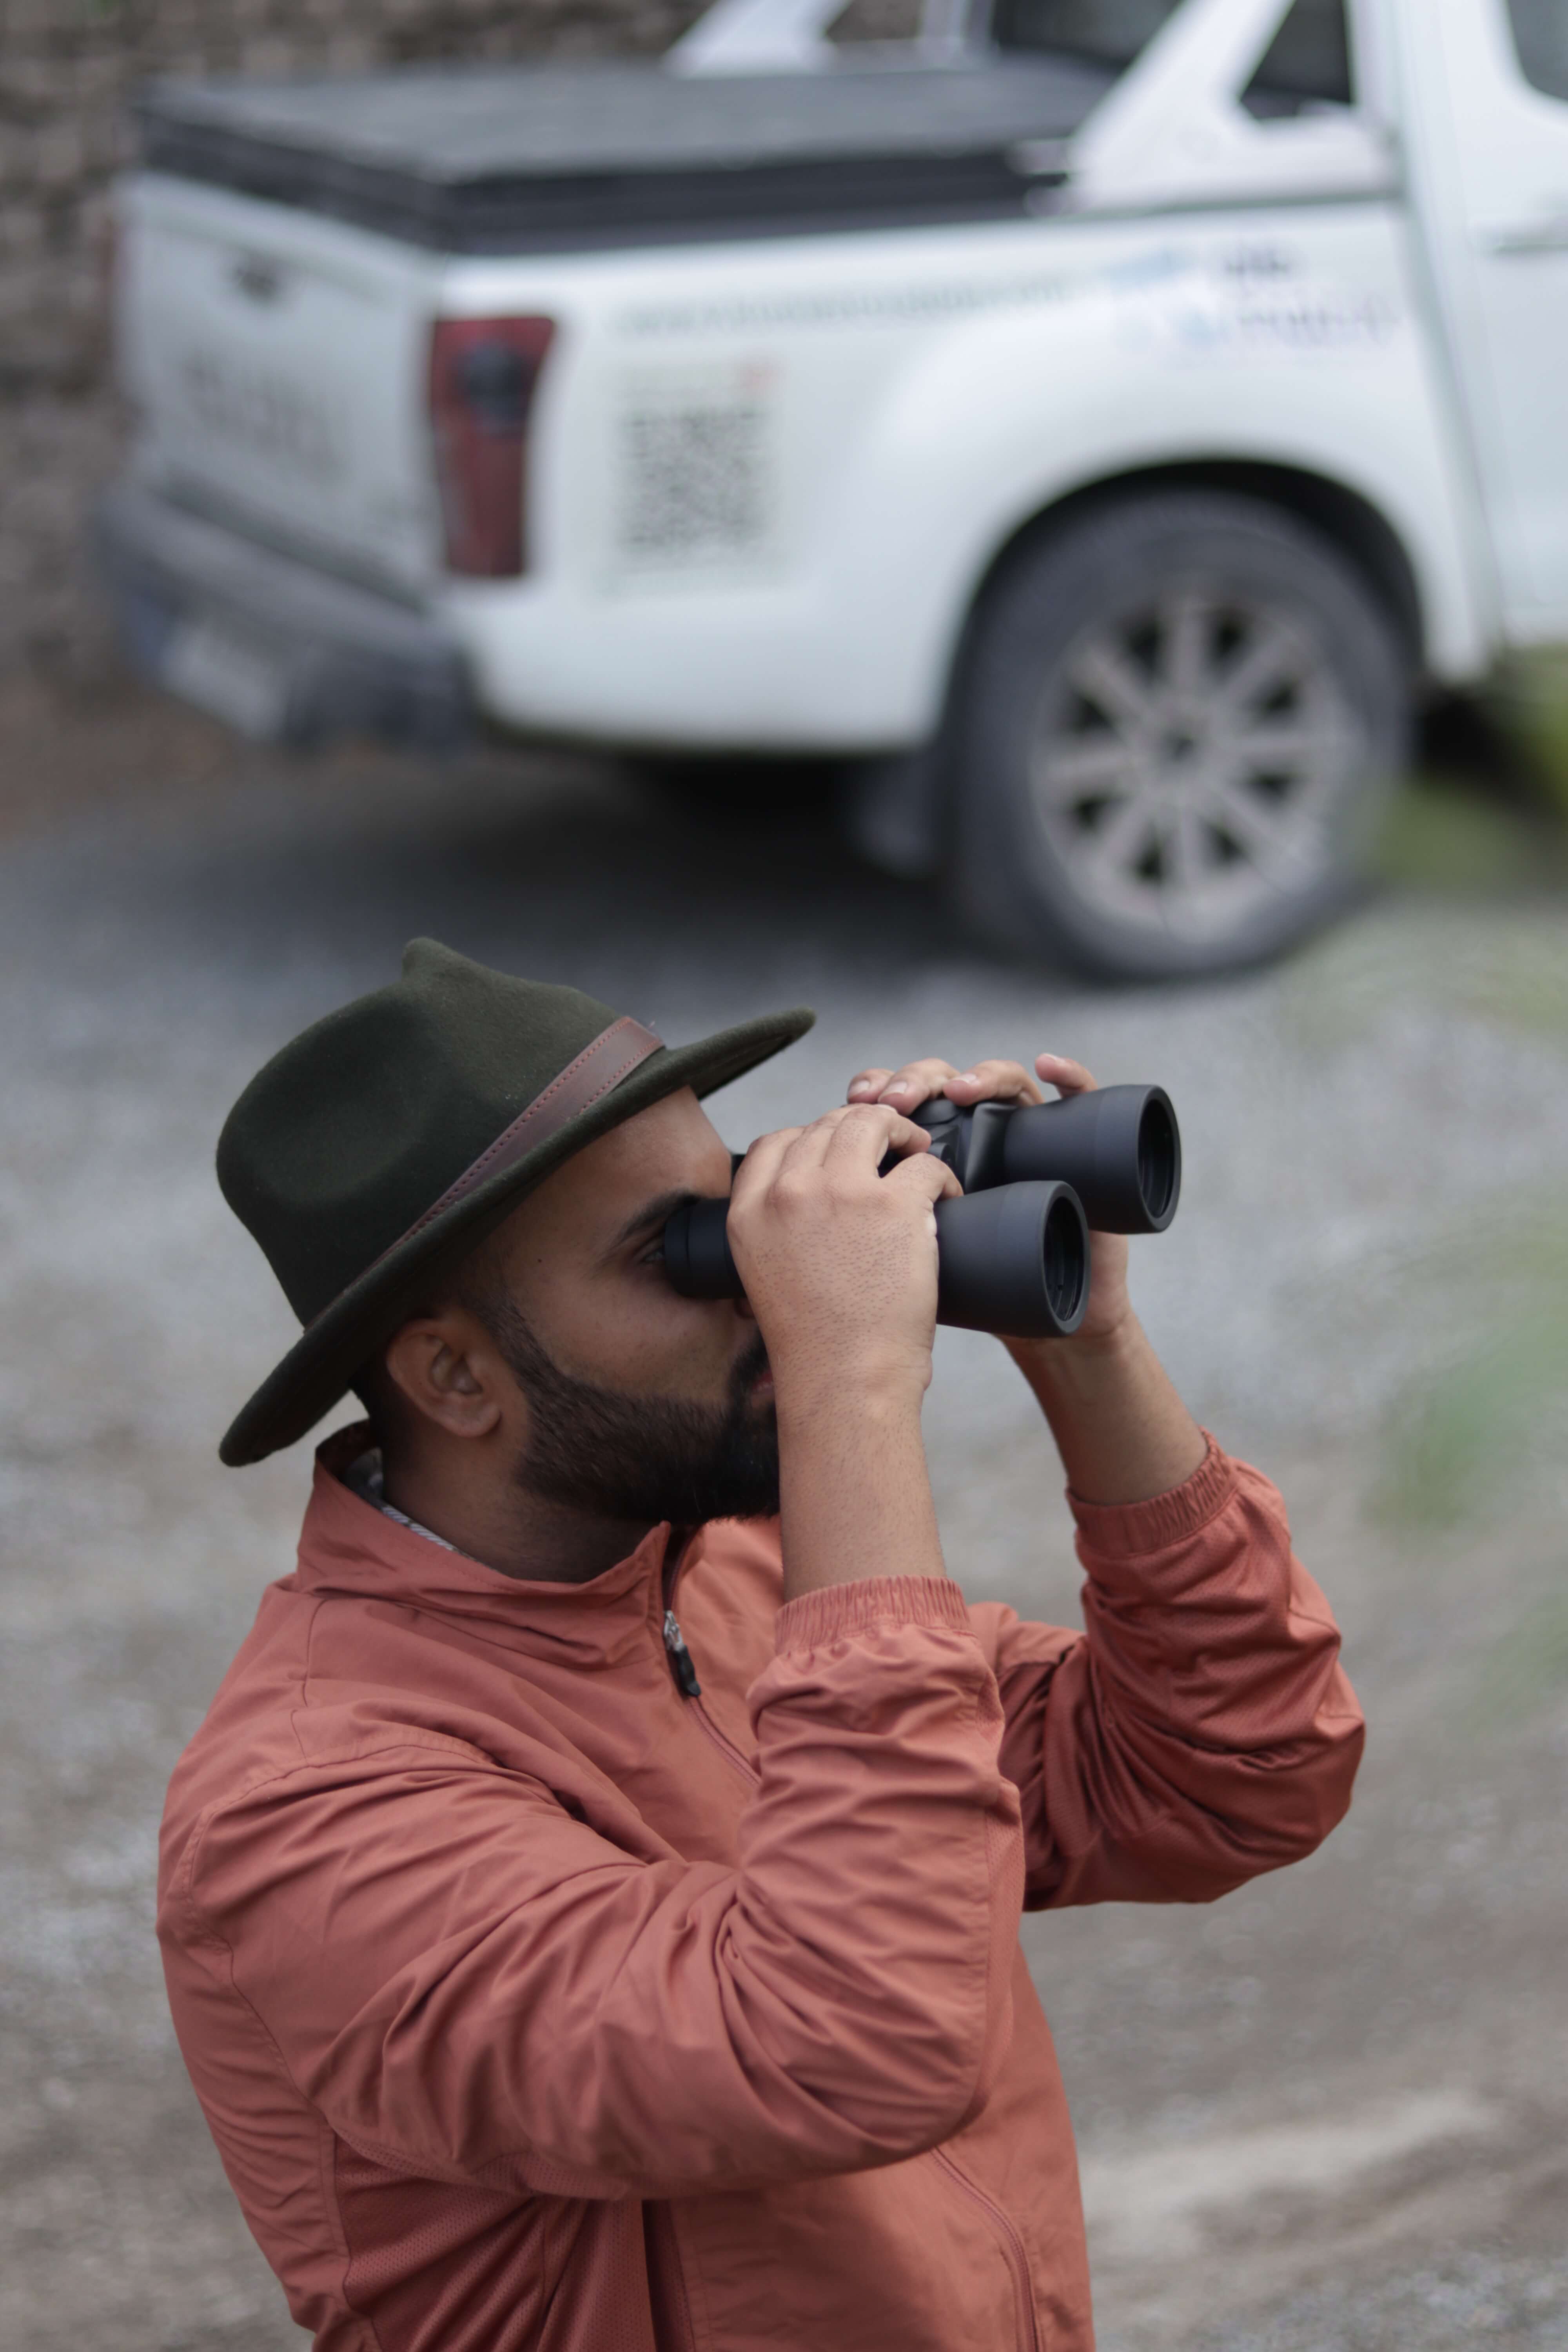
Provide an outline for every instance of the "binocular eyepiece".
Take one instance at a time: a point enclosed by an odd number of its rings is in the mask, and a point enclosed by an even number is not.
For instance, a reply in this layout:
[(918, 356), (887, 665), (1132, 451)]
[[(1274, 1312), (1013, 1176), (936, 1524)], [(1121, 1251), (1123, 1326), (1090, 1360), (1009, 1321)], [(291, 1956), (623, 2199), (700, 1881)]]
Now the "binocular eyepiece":
[[(1122, 1086), (1028, 1108), (986, 1103), (964, 1110), (942, 1097), (927, 1103), (912, 1117), (931, 1137), (931, 1150), (958, 1177), (965, 1195), (937, 1203), (940, 1324), (1016, 1338), (1070, 1336), (1083, 1321), (1091, 1276), (1089, 1230), (1126, 1234), (1163, 1233), (1175, 1216), (1181, 1191), (1181, 1144), (1173, 1107), (1162, 1088)], [(732, 1298), (743, 1294), (727, 1235), (727, 1201), (691, 1202), (668, 1221), (663, 1238), (666, 1275), (678, 1293), (693, 1298)]]

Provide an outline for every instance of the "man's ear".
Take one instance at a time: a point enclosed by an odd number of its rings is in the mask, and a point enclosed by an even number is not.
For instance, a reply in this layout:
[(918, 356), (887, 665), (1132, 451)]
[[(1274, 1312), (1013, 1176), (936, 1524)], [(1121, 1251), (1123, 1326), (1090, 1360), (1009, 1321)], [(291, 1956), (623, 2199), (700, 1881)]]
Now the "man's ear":
[(386, 1346), (383, 1360), (387, 1377), (416, 1413), (454, 1437), (477, 1440), (492, 1434), (504, 1419), (508, 1377), (492, 1341), (477, 1318), (466, 1310), (456, 1308), (437, 1315), (417, 1318), (403, 1326)]

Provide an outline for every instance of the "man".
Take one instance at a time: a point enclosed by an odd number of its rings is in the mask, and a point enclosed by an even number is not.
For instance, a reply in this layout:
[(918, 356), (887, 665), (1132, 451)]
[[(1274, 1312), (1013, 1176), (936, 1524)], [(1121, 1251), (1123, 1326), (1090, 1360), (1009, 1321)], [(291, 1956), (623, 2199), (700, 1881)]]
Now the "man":
[[(503, 978), (426, 940), (410, 948), (401, 981), (317, 1024), (253, 1080), (224, 1130), (218, 1172), (307, 1328), (223, 1442), (233, 1465), (294, 1440), (355, 1384), (373, 1416), (322, 1446), (295, 1573), (276, 1586), (173, 1780), (163, 1841), (160, 1929), (180, 2042), (233, 2186), (300, 2323), (327, 2352), (1085, 2352), (1093, 2341), (1073, 2141), (1047, 2029), (1017, 1948), (1021, 1905), (1207, 1899), (1311, 1851), (1345, 1810), (1362, 1735), (1329, 1610), (1292, 1556), (1279, 1497), (1196, 1430), (1127, 1304), (1125, 1244), (1098, 1240), (1089, 1317), (1074, 1340), (1013, 1346), (1064, 1458), (1087, 1575), (1084, 1636), (966, 1604), (944, 1570), (920, 1436), (936, 1301), (935, 1201), (956, 1188), (906, 1114), (926, 1097), (1039, 1099), (1022, 1067), (868, 1069), (827, 1118), (754, 1144), (734, 1180), (730, 1228), (745, 1303), (686, 1301), (662, 1277), (659, 1234), (677, 1203), (730, 1191), (731, 1165), (698, 1098), (802, 1034), (810, 1015), (784, 1014), (679, 1050), (574, 992)], [(1093, 1083), (1077, 1065), (1042, 1055), (1037, 1075), (1066, 1093)]]

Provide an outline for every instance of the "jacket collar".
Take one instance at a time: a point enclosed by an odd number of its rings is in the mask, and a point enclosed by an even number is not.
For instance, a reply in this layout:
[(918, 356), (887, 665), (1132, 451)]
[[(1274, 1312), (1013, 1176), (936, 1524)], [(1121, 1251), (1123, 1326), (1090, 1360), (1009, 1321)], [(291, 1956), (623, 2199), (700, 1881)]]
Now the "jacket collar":
[[(318, 1449), (312, 1490), (301, 1533), (294, 1587), (318, 1596), (351, 1596), (406, 1607), (465, 1623), (478, 1636), (507, 1647), (584, 1666), (612, 1664), (661, 1625), (666, 1599), (664, 1573), (672, 1529), (667, 1521), (651, 1528), (630, 1555), (584, 1585), (513, 1579), (399, 1523), (343, 1483), (346, 1471), (373, 1441), (366, 1423), (337, 1431)], [(671, 1587), (700, 1551), (704, 1531), (699, 1530), (672, 1564)]]

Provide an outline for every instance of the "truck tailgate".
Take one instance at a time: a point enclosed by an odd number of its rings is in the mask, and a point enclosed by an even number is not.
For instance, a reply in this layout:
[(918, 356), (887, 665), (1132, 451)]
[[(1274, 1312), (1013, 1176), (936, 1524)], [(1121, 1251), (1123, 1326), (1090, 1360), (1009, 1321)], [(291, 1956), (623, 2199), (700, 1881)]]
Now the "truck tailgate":
[(437, 569), (439, 541), (425, 389), (434, 289), (430, 259), (340, 223), (285, 213), (237, 194), (145, 173), (127, 184), (123, 206), (119, 327), (122, 380), (135, 416), (137, 476), (185, 504), (376, 585), (416, 596)]

